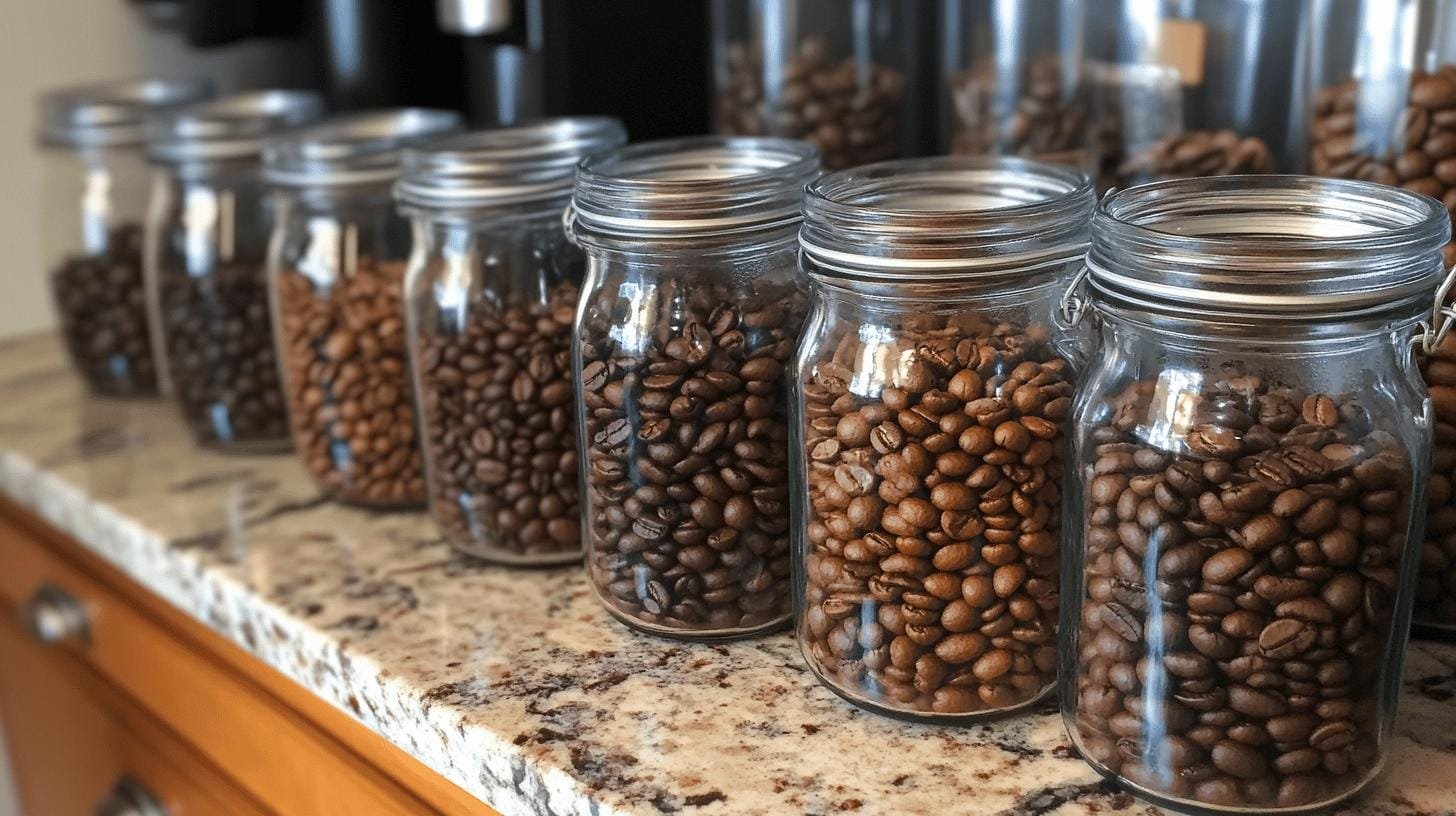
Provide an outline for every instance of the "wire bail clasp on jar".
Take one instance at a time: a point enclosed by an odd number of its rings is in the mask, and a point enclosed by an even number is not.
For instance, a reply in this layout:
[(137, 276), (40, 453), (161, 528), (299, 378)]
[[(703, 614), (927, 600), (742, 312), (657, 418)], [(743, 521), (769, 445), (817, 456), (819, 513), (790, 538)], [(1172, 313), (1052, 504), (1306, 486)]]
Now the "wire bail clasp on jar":
[(1088, 262), (1084, 259), (1078, 270), (1060, 297), (1055, 319), (1061, 329), (1068, 330), (1079, 324), (1089, 309), (1089, 302), (1080, 292), (1082, 286), (1091, 271)]
[(1441, 286), (1435, 293), (1431, 321), (1421, 321), (1421, 331), (1418, 335), (1423, 353), (1430, 354), (1441, 344), (1456, 324), (1456, 306), (1446, 304), (1447, 297), (1456, 282), (1456, 264), (1447, 271)]

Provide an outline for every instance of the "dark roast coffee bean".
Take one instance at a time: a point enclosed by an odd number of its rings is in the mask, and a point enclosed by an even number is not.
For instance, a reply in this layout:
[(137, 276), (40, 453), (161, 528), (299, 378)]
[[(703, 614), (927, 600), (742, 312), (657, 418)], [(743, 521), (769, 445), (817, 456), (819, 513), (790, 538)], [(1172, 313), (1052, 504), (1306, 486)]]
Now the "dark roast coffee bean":
[(51, 273), (51, 282), (61, 333), (74, 366), (94, 392), (106, 395), (157, 395), (158, 389), (157, 369), (153, 354), (142, 267), (142, 230), (137, 224), (124, 224), (109, 231), (104, 249), (97, 254), (76, 254), (65, 257)]
[[(1076, 734), (1091, 762), (1153, 792), (1208, 804), (1258, 809), (1315, 803), (1356, 787), (1376, 756), (1380, 672), (1369, 668), (1392, 634), (1394, 594), (1412, 477), (1408, 455), (1395, 439), (1364, 418), (1358, 395), (1348, 397), (1269, 387), (1253, 377), (1210, 376), (1201, 391), (1184, 392), (1178, 407), (1186, 432), (1169, 440), (1151, 429), (1168, 427), (1153, 382), (1133, 382), (1106, 404), (1107, 424), (1087, 430), (1083, 445), (1085, 573), (1076, 672)], [(1191, 785), (1179, 769), (1207, 767), (1210, 777)], [(1138, 751), (1100, 751), (1108, 733)]]
[[(1431, 473), (1427, 488), (1425, 539), (1420, 554), (1420, 564), (1413, 618), (1417, 622), (1443, 627), (1456, 632), (1456, 491), (1452, 490), (1456, 482), (1456, 337), (1448, 336), (1430, 356), (1421, 358), (1421, 369), (1429, 391), (1435, 419), (1434, 452)], [(1366, 537), (1366, 529), (1362, 527), (1361, 538)]]
[(1231, 130), (1191, 130), (1167, 137), (1147, 147), (1128, 151), (1118, 138), (1114, 151), (1103, 155), (1104, 168), (1103, 185), (1111, 187), (1124, 187), (1147, 182), (1186, 178), (1273, 173), (1276, 169), (1271, 151), (1264, 141), (1256, 137), (1243, 137)]
[[(1030, 61), (1020, 68), (1022, 74), (1015, 82), (1001, 75), (1002, 66), (987, 64), (975, 65), (951, 79), (952, 136), (951, 153), (973, 155), (996, 154), (1019, 155), (1076, 164), (1087, 145), (1087, 107), (1082, 87), (1065, 88), (1062, 62), (1056, 54), (1048, 54)], [(1005, 99), (1003, 88), (1017, 88), (1020, 94), (1013, 100)]]
[(312, 276), (285, 269), (276, 276), (282, 359), (294, 444), (305, 465), (328, 492), (339, 500), (375, 506), (411, 506), (424, 502), (425, 490), (408, 374), (402, 296), (403, 262), (378, 262), (361, 257), (354, 268), (325, 288), (318, 288)]

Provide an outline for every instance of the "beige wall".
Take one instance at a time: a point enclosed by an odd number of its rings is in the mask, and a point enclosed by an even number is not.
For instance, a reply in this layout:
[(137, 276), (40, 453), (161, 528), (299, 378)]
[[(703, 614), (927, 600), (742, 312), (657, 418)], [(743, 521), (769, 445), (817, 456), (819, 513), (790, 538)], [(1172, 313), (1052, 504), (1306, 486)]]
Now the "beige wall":
[(52, 325), (53, 317), (45, 285), (39, 223), (43, 215), (34, 210), (41, 198), (42, 164), (34, 144), (36, 95), (44, 89), (76, 82), (155, 75), (207, 75), (223, 90), (287, 82), (307, 60), (298, 47), (277, 42), (252, 42), (201, 52), (190, 51), (175, 35), (149, 29), (126, 0), (20, 0), (4, 4), (0, 26), (0, 124), (0, 243), (7, 257), (0, 269), (0, 338)]

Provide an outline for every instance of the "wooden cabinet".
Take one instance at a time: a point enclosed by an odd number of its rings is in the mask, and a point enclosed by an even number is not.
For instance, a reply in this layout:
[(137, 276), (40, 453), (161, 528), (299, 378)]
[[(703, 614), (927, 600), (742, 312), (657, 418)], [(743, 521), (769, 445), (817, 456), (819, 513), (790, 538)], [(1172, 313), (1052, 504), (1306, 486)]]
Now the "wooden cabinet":
[(117, 781), (126, 778), (152, 792), (170, 814), (494, 814), (490, 809), (337, 710), (152, 595), (13, 504), (0, 499), (0, 710), (26, 816), (88, 815)]

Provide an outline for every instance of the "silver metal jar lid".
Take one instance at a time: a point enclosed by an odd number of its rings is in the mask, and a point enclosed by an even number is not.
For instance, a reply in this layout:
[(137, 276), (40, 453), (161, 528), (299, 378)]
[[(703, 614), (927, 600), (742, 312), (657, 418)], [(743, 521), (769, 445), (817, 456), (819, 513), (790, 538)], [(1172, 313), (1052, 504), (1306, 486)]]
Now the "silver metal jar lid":
[(1026, 273), (1038, 269), (1051, 270), (1083, 256), (1088, 242), (1088, 221), (1096, 199), (1087, 174), (1069, 167), (1010, 157), (939, 157), (885, 162), (828, 174), (811, 183), (806, 190), (800, 245), (818, 275), (874, 281), (943, 281)]
[(312, 91), (290, 90), (262, 90), (233, 95), (167, 112), (158, 117), (153, 124), (148, 144), (149, 154), (156, 160), (175, 163), (249, 157), (260, 155), (265, 137), (281, 130), (306, 124), (321, 117), (324, 109), (322, 96)]
[(800, 220), (799, 206), (804, 186), (819, 173), (819, 152), (809, 143), (779, 138), (723, 137), (694, 137), (643, 143), (588, 157), (579, 166), (570, 219), (574, 219), (574, 233), (589, 241), (592, 235), (614, 238), (679, 238), (711, 236), (792, 226)]
[(398, 176), (401, 151), (404, 147), (441, 134), (457, 131), (462, 127), (462, 118), (453, 111), (411, 108), (352, 113), (291, 132), (270, 137), (264, 143), (264, 178), (272, 184), (294, 187), (327, 187), (388, 182)]
[(448, 136), (405, 150), (395, 194), (403, 204), (434, 209), (477, 208), (558, 200), (572, 192), (578, 162), (590, 154), (624, 145), (628, 135), (619, 120), (608, 117), (564, 117), (511, 127)]
[(68, 87), (46, 93), (39, 98), (40, 118), (39, 140), (45, 145), (76, 148), (130, 146), (141, 145), (146, 140), (148, 123), (159, 111), (203, 101), (211, 97), (213, 90), (210, 80), (199, 79), (151, 79)]
[[(1316, 321), (1367, 315), (1415, 316), (1427, 309), (1443, 274), (1440, 249), (1450, 238), (1450, 218), (1442, 204), (1428, 197), (1375, 183), (1296, 176), (1244, 176), (1170, 181), (1138, 186), (1106, 195), (1094, 215), (1085, 276), (1095, 302), (1177, 316), (1235, 320)], [(1070, 291), (1065, 302), (1075, 314), (1079, 299)]]

